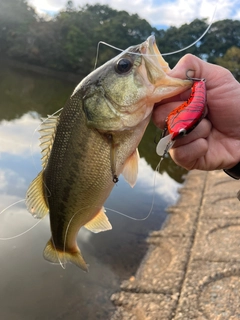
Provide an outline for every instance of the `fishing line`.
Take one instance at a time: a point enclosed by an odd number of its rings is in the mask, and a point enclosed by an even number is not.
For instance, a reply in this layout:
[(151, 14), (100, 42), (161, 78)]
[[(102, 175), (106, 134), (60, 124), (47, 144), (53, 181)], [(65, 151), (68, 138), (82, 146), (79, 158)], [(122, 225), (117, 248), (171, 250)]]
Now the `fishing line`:
[[(44, 218), (43, 216), (41, 219), (36, 222), (38, 223), (36, 223), (32, 226), (23, 232), (20, 233), (14, 236), (10, 237), (4, 237), (6, 238), (0, 237), (0, 241), (5, 241), (12, 240), (24, 235), (36, 227)], [(20, 200), (19, 200), (8, 206), (1, 211), (0, 214), (1, 215), (7, 210), (14, 206), (15, 205), (23, 202), (27, 200), (25, 198)], [(60, 258), (54, 242), (52, 238), (52, 241), (54, 248), (56, 252), (59, 263), (64, 270), (65, 268), (66, 262), (65, 260), (63, 264)], [(52, 231), (51, 232), (52, 234)], [(64, 248), (65, 250), (65, 247)]]
[[(199, 38), (189, 45), (181, 49), (174, 51), (166, 53), (162, 53), (161, 56), (165, 56), (172, 55), (178, 53), (179, 53), (188, 49), (195, 45), (198, 42), (204, 37), (211, 27), (213, 23), (214, 18), (217, 10), (217, 7), (219, 2), (218, 0), (215, 6), (214, 11), (209, 24), (205, 31), (203, 33)], [(123, 52), (129, 49), (126, 49), (124, 50), (108, 43), (103, 41), (99, 41), (97, 47), (96, 57), (94, 65), (94, 70), (96, 69), (98, 58), (99, 57), (100, 45), (101, 44), (116, 50), (122, 52)], [(153, 56), (157, 56), (159, 55), (153, 54), (143, 54), (131, 52), (132, 55), (136, 55)]]
[[(151, 204), (151, 206), (147, 215), (143, 218), (136, 218), (123, 213), (117, 210), (104, 206), (104, 208), (108, 211), (116, 213), (122, 216), (130, 219), (136, 221), (145, 221), (151, 214), (153, 210), (155, 200), (156, 192), (156, 182), (157, 174), (160, 173), (160, 167), (162, 162), (164, 158), (162, 157), (161, 157), (159, 162), (154, 171), (154, 175), (153, 192)], [(64, 239), (64, 251), (65, 249), (65, 244), (68, 231), (71, 223), (74, 218), (79, 212), (88, 208), (92, 208), (96, 206), (87, 206), (83, 208), (82, 208), (75, 212), (73, 216), (70, 220), (66, 229), (66, 233)]]
[[(51, 241), (55, 250), (57, 257), (57, 258), (59, 262), (59, 264), (57, 263), (52, 263), (57, 265), (61, 264), (60, 265), (62, 268), (63, 269), (65, 270), (66, 268), (66, 263), (67, 263), (65, 259), (63, 263), (60, 258), (60, 257), (55, 245), (53, 238), (51, 238)], [(52, 235), (52, 231), (51, 229), (51, 233)], [(65, 251), (64, 249), (64, 253), (65, 255)]]
[[(156, 193), (156, 176), (160, 169), (161, 162), (163, 161), (163, 157), (161, 157), (159, 162), (154, 173), (154, 183), (152, 201), (150, 209), (146, 217), (142, 218), (137, 218), (129, 216), (119, 211), (105, 207), (108, 210), (135, 221), (145, 221), (151, 214), (153, 210)], [(218, 3), (217, 1), (212, 17), (208, 26), (201, 36), (191, 44), (181, 49), (167, 53), (163, 53), (160, 55), (165, 56), (172, 55), (186, 50), (193, 46), (203, 38), (212, 26), (215, 15), (217, 8)], [(30, 147), (32, 161), (36, 169), (36, 164), (33, 155), (33, 139), (35, 134), (39, 129), (43, 123), (53, 116), (62, 111), (62, 108), (52, 114), (52, 115), (45, 119), (43, 121), (34, 131), (32, 135)], [(96, 57), (94, 65), (94, 69), (96, 69), (99, 53), (100, 48), (100, 44), (102, 44), (118, 51), (123, 52), (128, 49), (123, 50), (123, 49), (117, 47), (102, 41), (100, 41), (97, 46), (97, 50)], [(34, 225), (23, 232), (17, 235), (11, 237), (3, 238), (0, 237), (0, 241), (11, 240), (17, 238), (25, 234), (30, 231), (38, 225), (43, 219), (43, 217)], [(64, 239), (64, 253), (65, 251), (67, 234), (72, 221), (75, 216), (79, 211), (77, 211), (71, 219), (67, 227), (66, 232)], [(61, 261), (55, 246), (54, 241), (52, 241), (55, 251), (56, 251), (59, 263), (64, 270), (65, 268), (66, 260), (63, 262)], [(24, 201), (27, 199), (22, 199), (10, 205), (1, 211), (0, 215), (4, 213), (8, 209), (19, 203)], [(140, 55), (142, 54), (132, 52), (131, 54)], [(151, 55), (149, 54), (145, 56), (156, 56), (155, 54)]]
[[(129, 216), (128, 215), (116, 210), (105, 207), (105, 209), (118, 214), (125, 217), (135, 221), (144, 221), (149, 218), (153, 210), (155, 200), (156, 190), (156, 181), (157, 173), (159, 173), (161, 163), (163, 159), (164, 158), (160, 158), (160, 160), (154, 172), (154, 183), (152, 200), (150, 209), (147, 215), (143, 218), (137, 218)], [(81, 211), (87, 208), (94, 207), (92, 206), (87, 206), (75, 212), (73, 216), (71, 218), (67, 226), (64, 238), (64, 246), (63, 253), (66, 253), (66, 246), (67, 236), (69, 229), (70, 226), (75, 216)], [(44, 218), (44, 217), (41, 219), (35, 224), (23, 232), (14, 236), (4, 238), (0, 237), (0, 241), (4, 241), (11, 240), (15, 239), (27, 233), (37, 226)], [(61, 261), (60, 257), (55, 245), (53, 238), (51, 239), (52, 243), (56, 253), (59, 264), (65, 271), (66, 267), (67, 260)], [(0, 213), (0, 215), (15, 205), (23, 202), (27, 200), (25, 198), (20, 200), (19, 200), (10, 205), (3, 209)], [(52, 264), (57, 264), (58, 266), (58, 263), (54, 263)], [(52, 231), (51, 229), (51, 233), (52, 235)]]
[[(99, 41), (97, 47), (96, 60), (95, 58), (94, 69), (92, 70), (95, 70), (97, 65), (97, 61), (99, 56), (100, 46), (100, 44), (102, 44), (109, 47), (119, 51), (123, 53), (126, 51), (127, 52), (130, 54), (134, 55), (143, 56), (147, 56), (152, 57), (150, 56), (154, 57), (159, 56), (161, 55), (151, 54), (143, 54), (135, 52), (128, 52), (128, 48), (124, 50), (114, 46), (108, 43), (103, 41)], [(161, 67), (164, 68), (168, 68), (167, 66), (163, 66), (165, 67)]]
[(212, 26), (215, 15), (217, 9), (218, 1), (217, 3), (214, 10), (212, 17), (208, 26), (204, 32), (199, 38), (189, 45), (188, 46), (178, 50), (171, 52), (167, 53), (163, 53), (162, 56), (166, 56), (174, 54), (179, 53), (188, 49), (193, 46), (198, 42), (204, 37), (211, 27)]
[[(77, 214), (82, 210), (87, 209), (85, 208), (90, 208), (93, 206), (87, 206), (87, 207), (80, 209), (76, 212), (74, 214), (71, 218), (68, 223), (64, 237), (64, 241), (63, 252), (65, 256), (66, 250), (66, 248), (67, 236), (70, 225), (72, 221), (76, 215)], [(63, 263), (62, 261), (61, 261), (55, 246), (54, 244), (55, 249), (57, 253), (59, 262), (62, 268), (65, 269), (66, 269), (67, 260), (65, 258)]]
[(136, 221), (144, 221), (148, 219), (151, 214), (152, 213), (155, 201), (156, 191), (156, 181), (157, 173), (159, 173), (160, 169), (161, 161), (162, 163), (163, 158), (161, 157), (159, 162), (154, 172), (154, 179), (153, 192), (151, 206), (147, 215), (143, 218), (138, 218), (132, 217), (119, 211), (105, 207), (105, 209), (118, 214), (122, 216), (130, 219)]
[[(117, 210), (109, 208), (104, 206), (104, 209), (111, 212), (116, 213), (122, 216), (130, 219), (136, 221), (144, 221), (149, 218), (153, 210), (154, 205), (155, 201), (156, 191), (156, 179), (157, 175), (159, 172), (161, 163), (163, 159), (164, 158), (160, 158), (160, 160), (154, 172), (154, 181), (153, 192), (150, 210), (149, 211), (147, 215), (143, 218), (138, 218), (132, 217)], [(81, 212), (82, 211), (89, 208), (94, 208), (94, 207), (98, 208), (98, 206), (86, 206), (76, 211), (69, 221), (65, 232), (64, 239), (63, 253), (66, 253), (66, 247), (67, 237), (69, 230), (71, 224), (75, 216)], [(53, 241), (54, 248), (55, 248), (59, 263), (62, 268), (65, 269), (67, 259), (63, 261), (65, 262), (62, 262), (56, 249), (54, 242)]]
[(97, 48), (95, 61), (93, 70), (95, 70), (97, 66), (97, 63), (99, 55), (100, 48), (100, 44), (102, 44), (118, 51), (123, 52), (124, 50), (120, 48), (114, 46), (103, 41), (99, 41), (97, 45)]
[[(10, 237), (8, 237), (4, 238), (0, 237), (0, 241), (11, 240), (19, 237), (25, 234), (30, 231), (34, 228), (41, 222), (43, 218), (41, 219), (35, 224), (34, 225), (23, 232), (14, 236)], [(22, 199), (17, 201), (5, 208), (0, 212), (0, 215), (4, 213), (7, 210), (15, 205), (25, 201), (27, 199)]]

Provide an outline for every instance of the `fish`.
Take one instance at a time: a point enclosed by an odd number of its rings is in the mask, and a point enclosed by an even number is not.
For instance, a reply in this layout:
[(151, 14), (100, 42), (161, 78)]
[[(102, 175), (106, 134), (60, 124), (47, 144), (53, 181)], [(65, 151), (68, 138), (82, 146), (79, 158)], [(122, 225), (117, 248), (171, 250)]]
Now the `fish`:
[(87, 272), (88, 266), (84, 259), (77, 243), (77, 236), (82, 226), (95, 233), (112, 229), (103, 205), (121, 174), (132, 187), (136, 182), (138, 170), (138, 162), (139, 156), (137, 148), (150, 120), (154, 105), (161, 100), (178, 94), (190, 88), (192, 84), (191, 80), (172, 78), (166, 74), (170, 69), (158, 50), (154, 36), (150, 36), (143, 43), (128, 48), (92, 72), (81, 81), (74, 90), (59, 116), (48, 116), (43, 122), (39, 130), (40, 134), (40, 144), (42, 156), (42, 170), (31, 183), (26, 194), (26, 205), (30, 213), (37, 218), (42, 218), (49, 213), (50, 219), (51, 237), (46, 246), (43, 253), (44, 258), (50, 262), (64, 265), (68, 262), (72, 263)]

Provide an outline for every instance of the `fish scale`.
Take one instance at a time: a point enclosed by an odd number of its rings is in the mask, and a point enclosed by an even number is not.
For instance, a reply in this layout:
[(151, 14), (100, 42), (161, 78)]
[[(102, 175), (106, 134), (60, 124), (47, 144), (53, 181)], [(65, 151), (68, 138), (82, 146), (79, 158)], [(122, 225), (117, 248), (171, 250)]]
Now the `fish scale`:
[[(26, 203), (29, 211), (38, 219), (50, 213), (51, 237), (44, 250), (44, 258), (50, 262), (63, 264), (71, 262), (87, 272), (88, 267), (82, 256), (76, 240), (78, 232), (83, 226), (89, 230), (96, 233), (113, 229), (105, 213), (103, 206), (120, 174), (122, 174), (128, 183), (133, 187), (137, 179), (139, 155), (137, 149), (146, 128), (150, 120), (154, 104), (161, 100), (178, 94), (186, 90), (191, 86), (192, 81), (172, 78), (165, 73), (169, 70), (168, 65), (162, 58), (156, 45), (154, 36), (150, 36), (144, 43), (129, 48), (88, 75), (76, 88), (58, 118), (50, 117), (43, 123), (41, 129), (42, 165), (43, 169), (30, 185), (26, 197)], [(122, 64), (128, 68), (121, 68)]]
[[(103, 201), (100, 196), (100, 204), (97, 195), (102, 195), (99, 192), (101, 188), (109, 188), (109, 181), (112, 186), (110, 166), (110, 149), (108, 145), (101, 137), (99, 133), (95, 130), (82, 125), (80, 119), (84, 117), (84, 112), (72, 113), (76, 115), (74, 124), (68, 119), (71, 112), (67, 110), (60, 117), (60, 122), (57, 129), (57, 136), (59, 136), (59, 142), (53, 146), (51, 155), (46, 169), (45, 182), (51, 194), (48, 200), (49, 205), (52, 210), (52, 214), (50, 218), (51, 222), (51, 228), (53, 235), (56, 229), (58, 234), (60, 229), (62, 237), (56, 237), (54, 241), (56, 248), (63, 247), (67, 227), (69, 223), (70, 219), (66, 219), (67, 213), (70, 207), (75, 213), (79, 210), (89, 214), (83, 216), (78, 214), (75, 219), (83, 220), (82, 225), (88, 221), (88, 217), (91, 213), (89, 212), (88, 207), (94, 206), (100, 210)], [(101, 161), (94, 161), (91, 167), (87, 162), (89, 158), (87, 149), (94, 150), (99, 154), (101, 153)], [(66, 128), (71, 131), (71, 136), (62, 143), (61, 137), (64, 137)], [(102, 175), (101, 168), (103, 165), (110, 169), (105, 171), (105, 176)], [(59, 206), (62, 202), (67, 205), (59, 211)], [(66, 218), (60, 221), (60, 226), (57, 222), (60, 215)], [(71, 129), (64, 124), (71, 122)], [(71, 100), (68, 108), (72, 108)], [(81, 111), (81, 104), (77, 106)], [(87, 177), (91, 184), (86, 181)], [(69, 167), (68, 171), (63, 169)], [(61, 221), (64, 221), (64, 225), (62, 225)], [(75, 218), (72, 222), (73, 227)], [(68, 194), (66, 198), (66, 189)], [(52, 177), (55, 177), (54, 181)]]

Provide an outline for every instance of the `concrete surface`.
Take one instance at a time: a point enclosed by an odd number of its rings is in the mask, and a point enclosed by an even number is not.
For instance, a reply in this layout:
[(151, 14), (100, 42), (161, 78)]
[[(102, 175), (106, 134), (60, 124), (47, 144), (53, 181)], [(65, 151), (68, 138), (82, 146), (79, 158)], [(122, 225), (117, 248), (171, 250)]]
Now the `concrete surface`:
[(149, 250), (136, 275), (128, 280), (122, 283), (120, 292), (114, 294), (111, 298), (117, 309), (110, 320), (231, 320), (240, 319), (240, 203), (236, 196), (240, 186), (240, 181), (232, 179), (221, 171), (205, 172), (193, 171), (188, 174), (183, 188), (179, 190), (181, 196), (175, 206), (168, 208), (169, 216), (163, 228), (159, 231), (152, 232), (148, 238)]

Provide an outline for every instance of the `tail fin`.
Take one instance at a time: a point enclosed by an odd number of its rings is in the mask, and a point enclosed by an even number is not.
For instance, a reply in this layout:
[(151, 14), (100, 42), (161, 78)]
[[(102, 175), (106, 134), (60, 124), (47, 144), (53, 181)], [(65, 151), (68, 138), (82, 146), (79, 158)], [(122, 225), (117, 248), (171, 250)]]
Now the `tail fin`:
[(70, 262), (81, 268), (83, 271), (88, 272), (88, 267), (81, 254), (80, 250), (76, 252), (70, 252), (57, 250), (53, 244), (52, 239), (50, 239), (45, 247), (43, 255), (45, 259), (53, 263), (63, 263)]

